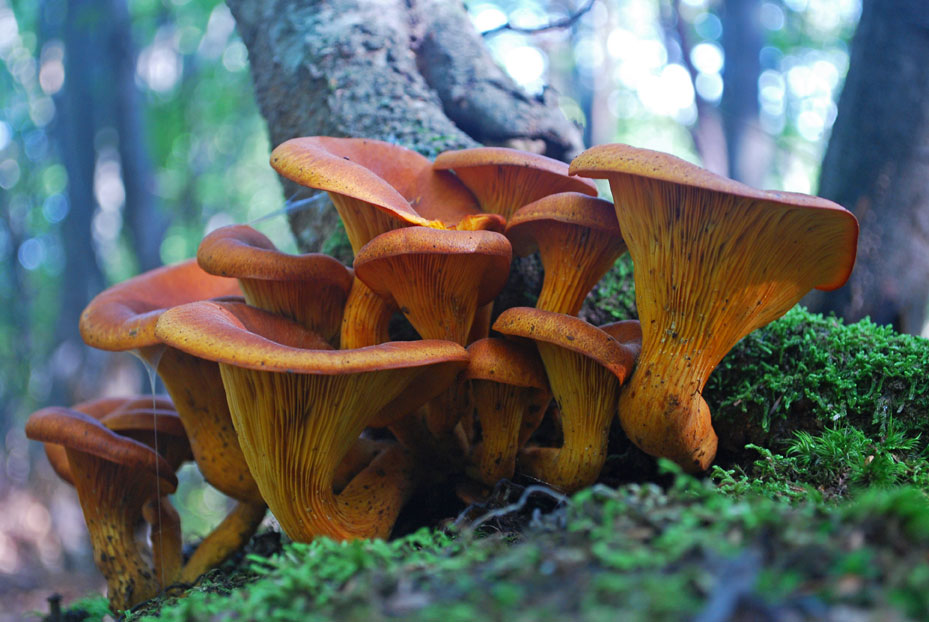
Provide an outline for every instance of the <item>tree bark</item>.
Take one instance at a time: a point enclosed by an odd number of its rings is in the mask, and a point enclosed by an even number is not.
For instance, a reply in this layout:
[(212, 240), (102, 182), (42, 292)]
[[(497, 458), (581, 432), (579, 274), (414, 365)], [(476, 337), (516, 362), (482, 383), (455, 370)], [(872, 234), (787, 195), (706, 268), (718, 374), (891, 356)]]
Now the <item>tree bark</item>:
[(79, 315), (91, 298), (104, 287), (104, 277), (97, 261), (92, 232), (92, 222), (96, 204), (93, 185), (96, 154), (94, 143), (100, 105), (97, 92), (106, 79), (99, 69), (104, 64), (95, 37), (95, 25), (105, 14), (104, 8), (94, 0), (86, 0), (69, 3), (64, 23), (65, 65), (67, 79), (58, 101), (59, 116), (55, 128), (63, 162), (68, 174), (68, 214), (60, 225), (68, 276), (62, 280), (60, 308), (55, 331), (55, 341), (58, 345), (57, 352), (68, 357), (80, 357), (80, 361), (66, 366), (69, 370), (79, 369), (76, 379), (66, 371), (58, 372), (52, 364), (53, 382), (49, 397), (50, 403), (70, 404), (80, 391), (79, 386), (99, 371), (99, 359), (83, 346), (78, 331)]
[[(316, 135), (350, 136), (380, 139), (400, 144), (431, 157), (444, 150), (471, 147), (486, 142), (535, 147), (538, 151), (563, 158), (569, 157), (582, 147), (578, 131), (563, 116), (551, 100), (528, 97), (494, 64), (459, 2), (444, 0), (273, 0), (264, 2), (228, 0), (242, 39), (248, 48), (257, 101), (266, 120), (273, 146), (295, 136)], [(336, 217), (332, 208), (291, 213), (291, 225), (303, 250), (316, 250), (335, 226)], [(292, 186), (285, 186), (289, 198), (304, 191)]]
[(761, 72), (760, 55), (763, 42), (760, 20), (761, 0), (724, 0), (722, 16), (723, 27), (722, 44), (725, 56), (725, 66), (723, 72), (724, 88), (720, 108), (726, 141), (729, 177), (759, 188), (763, 183), (768, 159), (765, 155), (767, 138), (759, 125), (758, 79)]
[(132, 38), (131, 21), (126, 0), (110, 0), (110, 18), (105, 28), (108, 32), (106, 58), (108, 62), (113, 92), (113, 122), (118, 134), (118, 147), (125, 193), (124, 213), (128, 234), (137, 259), (139, 272), (147, 271), (162, 265), (160, 247), (169, 222), (159, 210), (155, 196), (155, 184), (153, 166), (146, 146), (141, 97), (135, 81), (137, 53)]
[(917, 334), (923, 327), (929, 295), (929, 62), (929, 13), (923, 0), (865, 0), (859, 26), (853, 41), (850, 67), (839, 103), (839, 111), (821, 171), (820, 194), (851, 209), (859, 219), (861, 229), (856, 267), (847, 286), (833, 292), (820, 294), (809, 299), (812, 309), (835, 311), (850, 321), (867, 315), (880, 324), (892, 323), (896, 329)]

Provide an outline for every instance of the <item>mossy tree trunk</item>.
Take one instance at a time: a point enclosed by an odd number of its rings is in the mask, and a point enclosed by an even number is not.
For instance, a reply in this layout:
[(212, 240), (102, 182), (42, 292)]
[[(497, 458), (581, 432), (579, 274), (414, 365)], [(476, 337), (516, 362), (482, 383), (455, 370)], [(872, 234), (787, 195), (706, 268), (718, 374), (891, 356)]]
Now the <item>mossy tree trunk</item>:
[[(444, 150), (487, 144), (517, 146), (567, 160), (582, 148), (579, 132), (562, 114), (550, 96), (536, 98), (525, 95), (494, 62), (459, 1), (451, 0), (270, 0), (265, 2), (227, 0), (248, 49), (258, 103), (267, 122), (273, 146), (295, 136), (318, 135), (367, 137), (398, 143), (431, 157)], [(335, 224), (334, 209), (324, 209), (291, 216), (291, 224), (303, 249), (317, 249)], [(286, 191), (291, 197), (299, 190), (291, 185)]]
[(869, 315), (877, 324), (891, 323), (898, 330), (919, 334), (924, 321), (929, 290), (929, 61), (929, 10), (924, 0), (865, 0), (858, 30), (853, 41), (849, 71), (838, 107), (839, 111), (822, 167), (820, 194), (853, 210), (861, 224), (857, 264), (848, 284), (837, 291), (809, 298), (814, 310), (834, 310), (850, 321)]

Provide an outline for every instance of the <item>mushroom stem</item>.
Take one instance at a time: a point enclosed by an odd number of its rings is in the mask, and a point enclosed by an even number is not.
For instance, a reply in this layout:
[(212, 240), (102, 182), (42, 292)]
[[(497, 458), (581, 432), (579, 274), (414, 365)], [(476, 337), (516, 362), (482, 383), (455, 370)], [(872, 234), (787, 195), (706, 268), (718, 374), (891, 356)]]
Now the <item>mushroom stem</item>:
[(136, 469), (101, 460), (92, 455), (66, 447), (66, 452), (90, 536), (96, 565), (107, 580), (108, 596), (113, 611), (125, 610), (158, 594), (162, 587), (159, 579), (143, 556), (135, 539), (135, 529), (142, 517), (142, 508), (150, 491), (150, 487), (129, 487), (113, 486), (114, 481), (133, 481)]
[(338, 339), (345, 295), (344, 291), (333, 285), (309, 287), (306, 283), (244, 278), (239, 277), (239, 283), (247, 303), (251, 305), (292, 319), (319, 334), (322, 338), (331, 343)]
[(604, 274), (608, 271), (624, 248), (621, 239), (611, 232), (579, 227), (545, 229), (540, 227), (535, 233), (542, 263), (545, 267), (545, 275), (536, 308), (577, 316), (586, 297)]
[[(618, 412), (622, 427), (633, 443), (651, 455), (667, 457), (690, 472), (700, 472), (707, 469), (717, 450), (718, 438), (712, 426), (710, 410), (701, 394), (704, 379), (708, 378), (713, 366), (703, 371), (680, 366), (680, 373), (674, 373), (678, 368), (668, 370), (667, 357), (675, 355), (664, 348), (643, 352), (636, 368), (623, 390), (619, 400)], [(683, 360), (692, 360), (688, 352), (682, 352)]]
[(526, 405), (526, 396), (532, 389), (482, 380), (472, 380), (472, 392), (475, 412), (481, 413), (480, 419), (483, 442), (475, 448), (473, 459), (476, 463), (480, 479), (483, 483), (492, 486), (501, 479), (513, 477)]
[(413, 492), (416, 482), (416, 464), (410, 453), (398, 446), (393, 445), (376, 456), (369, 465), (356, 476), (352, 480), (338, 496), (338, 508), (347, 528), (358, 533), (366, 533), (363, 537), (376, 538), (385, 538), (389, 535), (400, 509)]
[(615, 412), (620, 383), (614, 374), (595, 360), (581, 354), (540, 341), (537, 346), (545, 365), (552, 391), (560, 411), (566, 415), (562, 417), (563, 444), (561, 448), (528, 448), (521, 453), (520, 469), (566, 492), (572, 492), (593, 484), (606, 460), (610, 422)]
[(481, 306), (477, 309), (470, 329), (466, 345), (487, 337), (489, 335), (493, 312), (494, 302), (492, 301)]
[[(398, 499), (405, 499), (409, 491), (405, 476), (412, 468), (394, 452), (389, 454), (398, 460), (398, 466), (388, 465), (388, 459), (379, 456), (337, 495), (334, 491), (334, 479), (339, 466), (368, 422), (422, 370), (414, 368), (385, 370), (378, 373), (335, 375), (288, 374), (251, 370), (221, 363), (220, 368), (229, 396), (230, 408), (243, 442), (243, 449), (264, 497), (286, 533), (297, 541), (309, 541), (320, 535), (339, 539), (383, 537), (399, 511)], [(286, 485), (279, 485), (283, 472), (293, 477)], [(341, 404), (338, 413), (325, 412), (333, 404)], [(289, 438), (290, 452), (282, 446), (281, 438)], [(362, 483), (370, 488), (362, 490)]]
[(262, 503), (238, 502), (234, 508), (212, 532), (202, 541), (184, 566), (180, 576), (180, 582), (193, 585), (201, 575), (220, 564), (246, 544), (258, 528), (266, 513), (266, 506)]
[(173, 584), (178, 580), (183, 563), (181, 526), (179, 515), (167, 497), (149, 499), (142, 511), (144, 519), (150, 526), (149, 538), (151, 545), (154, 572), (157, 580), (163, 588)]
[(345, 349), (351, 349), (375, 345), (389, 341), (389, 323), (395, 307), (376, 294), (359, 279), (355, 277), (345, 305), (341, 328), (341, 335), (340, 348)]
[(175, 348), (158, 345), (164, 350), (157, 370), (171, 396), (186, 431), (195, 461), (206, 481), (222, 492), (236, 499), (262, 504), (263, 502), (256, 484), (250, 475), (230, 416), (219, 370), (217, 363), (190, 355)]

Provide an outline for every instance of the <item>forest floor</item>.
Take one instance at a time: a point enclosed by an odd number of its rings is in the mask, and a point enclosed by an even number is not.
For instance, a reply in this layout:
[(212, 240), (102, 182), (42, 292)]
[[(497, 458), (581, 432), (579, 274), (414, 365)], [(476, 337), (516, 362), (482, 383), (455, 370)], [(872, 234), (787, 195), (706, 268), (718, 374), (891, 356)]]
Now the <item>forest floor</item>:
[[(468, 507), (419, 499), (436, 507), (423, 529), (408, 519), (397, 526), (402, 536), (389, 541), (286, 543), (276, 531), (257, 536), (248, 552), (211, 573), (182, 599), (172, 593), (126, 614), (125, 620), (374, 620), (396, 618), (407, 620), (614, 620), (620, 611), (624, 620), (929, 620), (929, 449), (929, 341), (868, 323), (847, 324), (797, 309), (744, 339), (719, 365), (705, 391), (721, 441), (717, 463), (701, 480), (681, 473), (668, 463), (657, 463), (631, 446), (617, 428), (611, 441), (610, 458), (598, 484), (568, 499), (524, 480), (500, 485), (485, 505)], [(107, 603), (99, 596), (74, 603), (65, 620), (102, 620)]]

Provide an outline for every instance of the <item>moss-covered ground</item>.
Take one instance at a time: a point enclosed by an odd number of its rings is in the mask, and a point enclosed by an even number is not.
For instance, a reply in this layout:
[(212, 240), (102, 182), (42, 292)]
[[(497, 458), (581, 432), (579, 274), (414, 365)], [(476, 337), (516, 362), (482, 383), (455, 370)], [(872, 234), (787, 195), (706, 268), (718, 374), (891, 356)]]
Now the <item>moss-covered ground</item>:
[[(705, 391), (722, 444), (716, 466), (702, 479), (691, 478), (641, 455), (617, 433), (602, 484), (566, 499), (538, 487), (502, 486), (487, 507), (471, 507), (455, 525), (422, 529), (390, 542), (288, 544), (260, 549), (212, 573), (183, 599), (168, 597), (125, 616), (131, 620), (443, 620), (784, 620), (929, 620), (929, 459), (929, 342), (865, 322), (850, 324), (797, 309), (744, 339), (715, 371)], [(599, 323), (634, 314), (628, 266), (617, 264), (614, 281), (603, 279), (584, 314)], [(106, 602), (99, 598), (75, 604), (69, 612), (77, 620), (82, 605), (95, 609), (86, 619), (99, 620)]]

